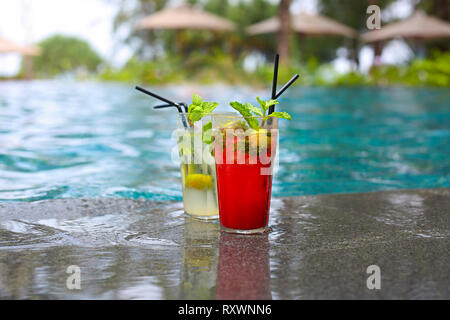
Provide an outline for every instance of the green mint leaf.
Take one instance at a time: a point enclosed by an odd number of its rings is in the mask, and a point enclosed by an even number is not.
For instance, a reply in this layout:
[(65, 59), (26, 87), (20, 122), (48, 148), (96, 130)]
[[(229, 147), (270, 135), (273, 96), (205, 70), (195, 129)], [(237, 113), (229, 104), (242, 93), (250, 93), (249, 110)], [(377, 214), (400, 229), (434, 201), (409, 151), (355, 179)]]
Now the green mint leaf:
[(219, 104), (215, 102), (204, 102), (202, 98), (198, 95), (197, 94), (193, 94), (192, 100), (193, 100), (192, 104), (188, 106), (188, 118), (191, 122), (195, 122), (200, 120), (203, 116), (212, 112)]
[(274, 105), (278, 104), (280, 103), (276, 100), (272, 100), (264, 101), (258, 97), (256, 98), (260, 105), (264, 113), (266, 113), (269, 108)]
[(267, 116), (270, 117), (274, 117), (284, 119), (290, 120), (292, 119), (290, 115), (288, 113), (284, 112), (274, 112)]
[(245, 109), (244, 105), (238, 102), (230, 102), (230, 106), (239, 112), (241, 115), (246, 116), (251, 115), (250, 111), (246, 108)]
[(204, 132), (207, 131), (212, 130), (212, 122), (210, 121), (204, 125), (202, 129)]
[(250, 116), (246, 118), (245, 119), (251, 128), (255, 130), (259, 130), (259, 124), (257, 120), (252, 116)]
[(244, 118), (252, 129), (257, 130), (259, 129), (259, 125), (257, 119), (255, 119), (250, 110), (247, 106), (238, 102), (232, 102), (231, 101), (230, 106), (239, 112)]
[(204, 114), (208, 114), (212, 112), (219, 104), (220, 103), (212, 102), (203, 102), (201, 106)]
[(213, 142), (212, 131), (212, 122), (210, 121), (202, 127), (202, 141), (207, 144), (211, 144)]
[(188, 109), (188, 113), (189, 113), (193, 112), (194, 108), (199, 107), (196, 105), (192, 104), (190, 105), (189, 105)]
[(200, 105), (204, 102), (203, 101), (202, 97), (198, 96), (200, 95), (194, 94), (193, 93), (192, 100), (194, 105)]
[(199, 112), (197, 108), (193, 108), (195, 109), (190, 113), (188, 115), (189, 120), (191, 120), (193, 122), (199, 121), (203, 116), (204, 115), (202, 111), (200, 110)]
[(263, 116), (263, 112), (258, 108), (249, 103), (245, 103), (244, 105), (245, 107), (256, 115), (261, 116)]
[(194, 122), (200, 120), (203, 116), (203, 110), (201, 106), (197, 105), (191, 104), (188, 109), (188, 117), (190, 121)]
[(267, 101), (266, 102), (266, 107), (267, 109), (272, 106), (275, 105), (279, 104), (280, 103), (276, 100), (269, 100)]
[(260, 105), (260, 106), (264, 113), (266, 112), (268, 108), (266, 106), (266, 102), (262, 100), (258, 97), (256, 97), (256, 99)]

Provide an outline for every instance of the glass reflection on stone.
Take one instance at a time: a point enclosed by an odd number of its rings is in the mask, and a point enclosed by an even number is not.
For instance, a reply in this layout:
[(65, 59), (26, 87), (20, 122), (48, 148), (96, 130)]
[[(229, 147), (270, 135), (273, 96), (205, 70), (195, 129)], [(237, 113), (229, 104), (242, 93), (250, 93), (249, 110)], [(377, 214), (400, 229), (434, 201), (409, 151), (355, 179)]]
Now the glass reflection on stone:
[(183, 260), (181, 274), (181, 299), (214, 299), (216, 292), (217, 264), (218, 256), (218, 248), (217, 243), (219, 235), (219, 224), (216, 222), (205, 222), (194, 219), (196, 218), (185, 217), (185, 226), (183, 234), (184, 245), (183, 252)]
[(221, 232), (219, 246), (219, 259), (216, 298), (222, 300), (234, 299), (263, 300), (272, 299), (270, 288), (270, 264), (268, 234), (254, 235), (240, 235)]

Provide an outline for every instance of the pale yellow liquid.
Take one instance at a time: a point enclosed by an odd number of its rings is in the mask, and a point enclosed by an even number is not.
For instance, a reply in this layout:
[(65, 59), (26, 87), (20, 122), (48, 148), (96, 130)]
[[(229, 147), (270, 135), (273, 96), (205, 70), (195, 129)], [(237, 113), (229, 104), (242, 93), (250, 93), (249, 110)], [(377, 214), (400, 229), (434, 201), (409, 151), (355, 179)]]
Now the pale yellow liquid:
[(212, 188), (200, 190), (183, 186), (183, 201), (185, 210), (189, 215), (203, 217), (210, 217), (217, 216), (219, 213), (217, 199), (215, 194)]
[[(182, 164), (181, 167), (182, 178), (183, 200), (185, 212), (190, 215), (201, 219), (202, 217), (206, 219), (217, 218), (219, 214), (215, 174), (215, 169), (214, 165), (190, 165)], [(208, 183), (189, 185), (186, 178), (190, 175), (194, 175), (199, 174), (204, 176), (210, 178)]]

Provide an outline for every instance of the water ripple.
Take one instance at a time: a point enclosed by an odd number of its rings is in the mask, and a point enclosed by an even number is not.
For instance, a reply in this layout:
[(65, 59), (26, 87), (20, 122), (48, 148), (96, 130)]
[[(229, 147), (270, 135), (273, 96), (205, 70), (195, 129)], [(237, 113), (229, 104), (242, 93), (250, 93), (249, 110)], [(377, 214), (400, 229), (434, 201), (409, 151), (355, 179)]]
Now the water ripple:
[[(111, 84), (35, 81), (31, 82), (0, 82), (0, 200), (31, 201), (56, 198), (103, 197), (146, 199), (158, 201), (181, 200), (180, 174), (178, 164), (171, 162), (171, 150), (175, 145), (170, 136), (177, 123), (174, 114), (168, 111), (154, 111), (151, 107), (158, 102), (138, 93), (130, 86)], [(280, 108), (291, 113), (294, 120), (281, 122), (280, 166), (274, 180), (273, 193), (274, 197), (324, 193), (361, 192), (392, 189), (450, 187), (450, 93), (447, 89), (365, 88), (295, 88), (281, 98)], [(230, 97), (251, 102), (255, 96), (265, 94), (248, 88), (226, 87), (177, 87), (153, 88), (175, 100), (188, 100), (191, 91), (197, 91), (209, 99), (214, 99), (222, 103), (218, 111), (223, 111)]]

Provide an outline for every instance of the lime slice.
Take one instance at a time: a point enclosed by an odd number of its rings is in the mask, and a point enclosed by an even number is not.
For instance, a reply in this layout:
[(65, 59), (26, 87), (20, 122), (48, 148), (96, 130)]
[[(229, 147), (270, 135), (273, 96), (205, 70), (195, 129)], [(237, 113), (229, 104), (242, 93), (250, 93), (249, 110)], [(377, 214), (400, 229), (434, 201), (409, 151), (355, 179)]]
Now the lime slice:
[(260, 129), (259, 131), (254, 133), (254, 134), (249, 135), (249, 139), (250, 147), (252, 148), (256, 148), (260, 147), (260, 148), (264, 149), (271, 145), (271, 138), (269, 135), (268, 131), (265, 129)]
[(187, 187), (194, 188), (199, 190), (211, 188), (212, 186), (212, 180), (210, 175), (202, 174), (188, 174), (186, 178), (186, 182), (185, 182)]

